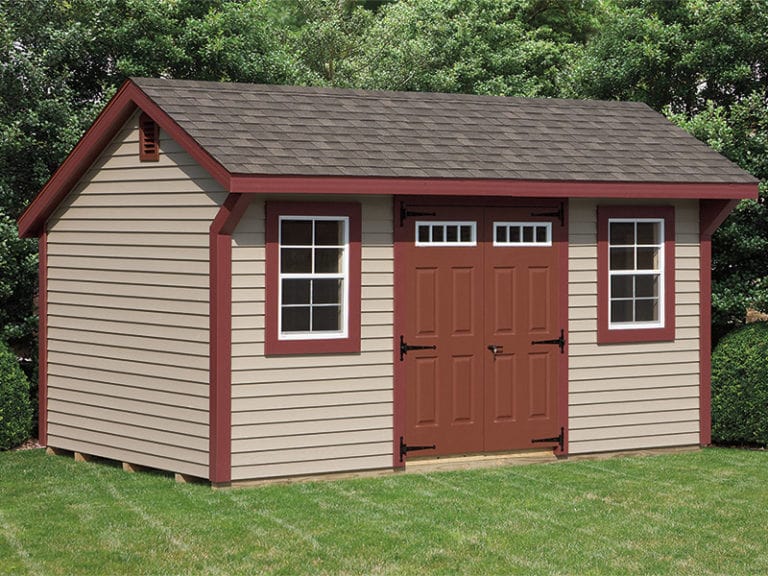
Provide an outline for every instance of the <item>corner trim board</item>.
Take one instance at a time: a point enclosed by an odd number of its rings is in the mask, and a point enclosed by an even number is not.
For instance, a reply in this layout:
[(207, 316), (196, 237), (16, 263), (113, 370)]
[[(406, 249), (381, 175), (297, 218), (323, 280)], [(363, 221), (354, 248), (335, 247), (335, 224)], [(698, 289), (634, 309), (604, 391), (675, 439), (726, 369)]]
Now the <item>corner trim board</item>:
[(48, 315), (48, 264), (47, 260), (48, 250), (48, 234), (45, 229), (41, 232), (38, 242), (39, 257), (38, 300), (38, 315), (39, 319), (38, 334), (38, 440), (41, 445), (47, 445), (48, 393), (48, 362), (47, 349)]
[(714, 232), (725, 220), (738, 203), (738, 200), (701, 200), (700, 205), (700, 238), (699, 245), (700, 267), (700, 321), (699, 372), (700, 376), (699, 389), (699, 414), (700, 422), (699, 433), (701, 446), (711, 445), (711, 349), (712, 345), (711, 332), (711, 301), (712, 281), (711, 277), (712, 257), (711, 243)]
[(209, 335), (209, 479), (212, 483), (223, 484), (231, 481), (231, 376), (232, 358), (231, 354), (232, 248), (231, 235), (251, 202), (252, 196), (238, 194), (229, 194), (213, 221), (209, 233), (210, 266), (209, 271), (210, 322)]

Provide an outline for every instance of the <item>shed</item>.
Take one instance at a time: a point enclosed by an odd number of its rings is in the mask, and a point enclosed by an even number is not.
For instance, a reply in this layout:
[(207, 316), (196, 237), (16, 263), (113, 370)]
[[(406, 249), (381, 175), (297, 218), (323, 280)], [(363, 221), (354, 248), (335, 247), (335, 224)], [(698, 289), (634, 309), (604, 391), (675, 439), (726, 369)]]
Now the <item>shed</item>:
[(561, 456), (619, 450), (705, 445), (710, 442), (710, 237), (739, 199), (757, 197), (757, 180), (644, 105), (637, 103), (349, 90), (134, 78), (127, 80), (19, 220), (20, 235), (40, 238), (40, 441), (47, 446), (208, 479), (217, 486), (257, 479), (406, 467), (413, 458), (508, 453), (544, 447)]

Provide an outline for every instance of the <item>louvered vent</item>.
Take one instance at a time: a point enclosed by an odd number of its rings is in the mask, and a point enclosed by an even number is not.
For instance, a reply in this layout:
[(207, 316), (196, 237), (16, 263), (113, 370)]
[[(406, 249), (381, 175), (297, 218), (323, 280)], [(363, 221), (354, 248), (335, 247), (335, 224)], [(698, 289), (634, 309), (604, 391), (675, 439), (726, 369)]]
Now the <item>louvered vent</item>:
[(139, 143), (140, 147), (139, 153), (140, 161), (159, 161), (159, 130), (157, 124), (147, 114), (141, 114), (139, 121), (140, 141)]

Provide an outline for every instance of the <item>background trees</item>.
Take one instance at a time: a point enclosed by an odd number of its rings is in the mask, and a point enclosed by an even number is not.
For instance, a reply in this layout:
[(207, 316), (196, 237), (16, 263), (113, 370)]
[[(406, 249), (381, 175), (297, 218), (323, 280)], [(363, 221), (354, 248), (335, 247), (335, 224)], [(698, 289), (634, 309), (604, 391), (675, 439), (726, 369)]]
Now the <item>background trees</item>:
[(384, 89), (445, 91), (524, 96), (643, 100), (762, 180), (760, 201), (744, 201), (715, 236), (713, 250), (713, 318), (715, 339), (742, 322), (747, 305), (765, 309), (768, 304), (768, 67), (768, 6), (765, 0), (75, 0), (0, 0), (0, 336), (22, 356), (34, 357), (35, 326), (36, 242), (16, 237), (15, 220), (60, 163), (123, 79), (132, 75), (293, 84), (315, 84)]

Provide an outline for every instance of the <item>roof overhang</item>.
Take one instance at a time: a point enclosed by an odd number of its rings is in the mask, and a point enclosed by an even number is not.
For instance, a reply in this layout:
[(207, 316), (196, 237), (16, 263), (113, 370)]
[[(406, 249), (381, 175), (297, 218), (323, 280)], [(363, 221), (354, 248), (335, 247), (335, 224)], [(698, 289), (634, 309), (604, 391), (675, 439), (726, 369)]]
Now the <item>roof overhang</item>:
[(280, 176), (232, 174), (183, 129), (132, 81), (127, 80), (18, 220), (19, 234), (23, 237), (40, 236), (48, 218), (79, 181), (130, 117), (138, 108), (146, 113), (202, 166), (227, 192), (263, 194), (270, 193), (364, 195), (381, 194), (414, 195), (546, 197), (553, 198), (587, 197), (600, 198), (713, 199), (733, 200), (758, 197), (758, 183), (613, 182), (609, 181), (483, 179), (362, 177), (358, 176)]

